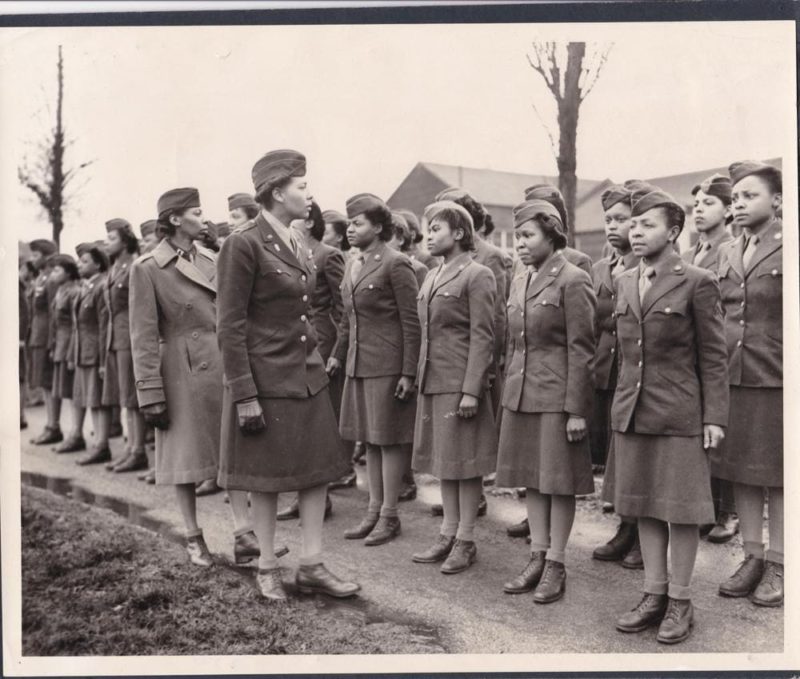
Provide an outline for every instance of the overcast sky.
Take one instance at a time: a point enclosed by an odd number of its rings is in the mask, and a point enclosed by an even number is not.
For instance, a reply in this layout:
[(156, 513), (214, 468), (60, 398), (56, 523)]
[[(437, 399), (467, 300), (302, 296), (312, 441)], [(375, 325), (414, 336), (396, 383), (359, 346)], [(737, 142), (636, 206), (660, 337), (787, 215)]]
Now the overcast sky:
[(539, 76), (527, 65), (526, 54), (533, 39), (580, 40), (615, 43), (601, 78), (580, 111), (578, 175), (587, 178), (651, 177), (717, 166), (745, 157), (766, 158), (791, 154), (794, 125), (794, 26), (788, 22), (736, 23), (710, 24), (360, 26), (0, 29), (0, 201), (4, 230), (12, 226), (23, 240), (50, 234), (32, 196), (16, 182), (16, 165), (50, 122), (53, 110), (57, 45), (63, 44), (66, 75), (65, 122), (75, 140), (68, 161), (93, 160), (61, 241), (65, 251), (81, 240), (102, 237), (104, 220), (119, 216), (138, 224), (154, 215), (157, 196), (175, 186), (198, 186), (207, 216), (217, 222), (227, 218), (226, 196), (236, 191), (251, 191), (250, 168), (260, 155), (273, 148), (297, 148), (308, 156), (310, 187), (323, 208), (343, 209), (346, 197), (367, 190), (387, 198), (418, 160), (531, 173), (557, 173), (549, 141), (531, 106), (535, 101), (546, 118), (553, 119), (555, 107)]

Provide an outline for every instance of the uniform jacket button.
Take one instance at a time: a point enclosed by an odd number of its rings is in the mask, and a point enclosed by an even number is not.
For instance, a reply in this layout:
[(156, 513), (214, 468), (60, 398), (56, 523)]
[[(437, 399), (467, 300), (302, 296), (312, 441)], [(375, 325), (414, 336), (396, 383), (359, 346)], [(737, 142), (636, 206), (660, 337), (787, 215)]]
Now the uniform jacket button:
[(302, 297), (302, 301), (305, 302), (309, 301), (308, 300), (308, 296), (307, 295), (303, 295)]
[(637, 382), (636, 387), (637, 389), (641, 388), (641, 382)]
[(301, 335), (300, 340), (302, 342), (306, 342), (307, 338), (306, 335)]
[(307, 321), (307, 318), (305, 314), (303, 314), (302, 316), (301, 314), (300, 320), (304, 322)]
[(744, 326), (745, 325), (745, 321), (744, 320), (740, 320), (739, 322), (740, 326)]
[(207, 362), (203, 362), (200, 364), (200, 368), (204, 370), (208, 368), (208, 364)]
[(306, 281), (306, 277), (305, 275), (301, 275), (301, 279), (304, 283)]
[(187, 309), (191, 309), (193, 305), (189, 302), (188, 301), (185, 305), (185, 306)]
[(369, 284), (368, 287), (369, 289), (373, 289), (373, 284)]
[(615, 354), (615, 348), (612, 347), (610, 351), (611, 354)]
[(192, 338), (197, 339), (199, 337), (199, 333), (197, 331), (193, 331), (195, 332), (192, 332)]
[(737, 346), (741, 347), (743, 344), (742, 340), (738, 340), (737, 342)]

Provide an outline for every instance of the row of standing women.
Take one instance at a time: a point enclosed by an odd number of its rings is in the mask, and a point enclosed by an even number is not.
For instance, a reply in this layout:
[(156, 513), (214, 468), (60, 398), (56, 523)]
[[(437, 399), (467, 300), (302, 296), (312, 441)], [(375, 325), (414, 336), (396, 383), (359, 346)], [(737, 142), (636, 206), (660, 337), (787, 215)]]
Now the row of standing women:
[[(440, 563), (443, 574), (461, 573), (476, 561), (474, 531), (484, 476), (495, 473), (498, 486), (525, 487), (531, 552), (520, 573), (503, 586), (508, 594), (532, 593), (537, 604), (558, 601), (566, 591), (566, 549), (575, 515), (575, 497), (594, 491), (590, 442), (608, 448), (604, 492), (622, 518), (619, 534), (593, 556), (620, 560), (638, 539), (645, 575), (641, 602), (615, 624), (624, 633), (659, 626), (658, 641), (678, 644), (690, 635), (694, 620), (689, 590), (701, 525), (715, 523), (711, 476), (732, 486), (747, 557), (733, 576), (719, 586), (723, 596), (748, 596), (759, 606), (781, 605), (783, 596), (781, 317), (781, 172), (752, 161), (732, 164), (728, 178), (717, 174), (695, 188), (695, 216), (701, 241), (682, 260), (674, 248), (686, 220), (682, 206), (656, 186), (634, 180), (605, 191), (602, 199), (611, 254), (595, 265), (567, 245), (567, 217), (558, 190), (546, 185), (531, 187), (513, 212), (516, 261), (481, 239), (488, 213), (472, 196), (458, 188), (445, 190), (424, 212), (430, 254), (440, 260), (428, 271), (396, 249), (414, 216), (393, 214), (378, 196), (360, 193), (347, 201), (345, 216), (313, 206), (302, 154), (283, 150), (267, 153), (253, 167), (252, 217), (225, 239), (218, 257), (194, 244), (204, 230), (199, 195), (195, 189), (176, 189), (161, 196), (157, 207), (164, 240), (130, 267), (132, 364), (141, 418), (156, 428), (156, 482), (176, 485), (193, 562), (211, 564), (194, 509), (194, 484), (216, 473), (219, 485), (229, 491), (239, 557), (258, 560), (257, 585), (268, 600), (286, 599), (275, 543), (278, 493), (296, 491), (303, 538), (296, 581), (300, 591), (351, 597), (360, 585), (339, 578), (324, 566), (322, 536), (328, 485), (351, 471), (343, 440), (366, 445), (369, 500), (363, 519), (344, 536), (376, 547), (399, 535), (398, 497), (411, 450), (413, 470), (441, 479), (443, 522), (430, 547), (411, 556), (418, 563)], [(319, 240), (340, 241), (343, 234), (358, 254), (344, 259)], [(764, 489), (769, 488), (769, 551), (761, 539)], [(737, 239), (724, 238), (726, 219), (744, 231)], [(323, 288), (338, 304), (315, 305)]]

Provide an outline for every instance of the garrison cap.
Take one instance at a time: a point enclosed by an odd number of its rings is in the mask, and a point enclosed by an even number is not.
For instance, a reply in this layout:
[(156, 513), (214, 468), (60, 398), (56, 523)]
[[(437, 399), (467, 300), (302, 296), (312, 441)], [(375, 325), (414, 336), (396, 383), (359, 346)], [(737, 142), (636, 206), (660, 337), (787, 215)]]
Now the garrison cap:
[(477, 200), (465, 190), (459, 187), (450, 187), (443, 190), (436, 195), (435, 202), (439, 202), (447, 200), (454, 202), (467, 197)]
[(152, 219), (144, 222), (140, 225), (140, 231), (143, 238), (148, 235), (152, 234), (156, 232), (157, 224), (157, 220)]
[(547, 200), (541, 199), (529, 199), (515, 206), (512, 211), (514, 229), (518, 228), (527, 222), (534, 219), (541, 214), (555, 219), (560, 227), (560, 233), (566, 236), (566, 230), (561, 219), (560, 211), (552, 203)]
[(631, 191), (624, 186), (620, 185), (613, 185), (601, 193), (601, 201), (604, 212), (608, 210), (615, 205), (623, 202), (630, 206), (631, 202)]
[(126, 220), (121, 218), (114, 218), (105, 222), (105, 227), (107, 232), (111, 232), (112, 230), (127, 231), (132, 232), (132, 227), (130, 223)]
[(659, 188), (643, 180), (635, 179), (630, 179), (623, 182), (623, 187), (627, 189), (632, 193), (639, 191), (646, 190), (656, 190)]
[(437, 217), (442, 211), (449, 210), (458, 214), (466, 224), (471, 232), (474, 231), (474, 225), (472, 217), (468, 211), (459, 204), (451, 200), (439, 200), (425, 207), (424, 218), (429, 223)]
[(351, 219), (358, 215), (363, 213), (368, 210), (382, 207), (385, 208), (387, 207), (383, 200), (371, 193), (360, 193), (348, 199), (346, 205), (347, 216)]
[(530, 186), (525, 191), (525, 201), (538, 200), (543, 200), (549, 203), (555, 207), (559, 213), (559, 217), (565, 232), (568, 227), (568, 222), (566, 208), (563, 196), (558, 188), (551, 184), (545, 183), (541, 183)]
[(731, 203), (731, 194), (732, 184), (730, 178), (721, 174), (717, 173), (707, 178), (697, 185), (692, 190), (692, 195), (696, 195), (699, 191), (703, 191), (705, 194), (715, 196), (727, 204)]
[(396, 211), (391, 211), (393, 229), (401, 232), (403, 241), (412, 241), (412, 235), (407, 221), (403, 215)]
[(57, 252), (57, 246), (53, 241), (46, 239), (35, 239), (28, 244), (30, 250), (41, 253), (45, 257), (49, 256)]
[(339, 212), (335, 210), (325, 210), (322, 214), (323, 220), (327, 223), (347, 223), (348, 219), (344, 215)]
[(756, 175), (768, 178), (775, 182), (780, 188), (782, 185), (782, 172), (778, 168), (759, 161), (746, 160), (733, 163), (728, 168), (732, 186), (736, 184), (747, 176)]
[(161, 219), (172, 212), (181, 211), (200, 206), (200, 200), (199, 191), (195, 188), (187, 187), (181, 188), (173, 189), (165, 193), (158, 199), (157, 206), (158, 217)]
[(231, 211), (238, 208), (251, 207), (259, 207), (253, 196), (247, 193), (235, 193), (228, 197), (228, 210)]
[(417, 216), (411, 211), (407, 209), (400, 209), (396, 211), (402, 215), (405, 219), (409, 226), (412, 231), (420, 232), (421, 230), (420, 222)]
[(299, 152), (287, 149), (269, 151), (253, 165), (252, 172), (252, 178), (256, 195), (291, 177), (301, 177), (306, 175), (306, 158)]
[(669, 194), (658, 188), (652, 186), (633, 192), (632, 199), (632, 216), (636, 217), (641, 215), (656, 207), (671, 205), (676, 207), (683, 211), (683, 207)]
[(90, 251), (94, 244), (88, 242), (84, 242), (78, 244), (75, 249), (78, 258), (82, 257), (85, 254)]
[(75, 259), (71, 256), (64, 253), (54, 254), (50, 259), (49, 264), (54, 267), (59, 265), (66, 270), (77, 273), (77, 267)]

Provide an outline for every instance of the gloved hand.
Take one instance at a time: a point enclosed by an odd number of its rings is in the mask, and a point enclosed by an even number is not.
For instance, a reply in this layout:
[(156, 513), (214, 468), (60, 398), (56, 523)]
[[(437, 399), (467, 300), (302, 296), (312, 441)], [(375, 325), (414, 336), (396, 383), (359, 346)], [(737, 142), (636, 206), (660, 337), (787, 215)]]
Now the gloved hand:
[(162, 402), (141, 407), (141, 412), (147, 425), (163, 430), (167, 430), (170, 423), (166, 403)]
[(239, 426), (244, 435), (253, 435), (266, 429), (266, 425), (262, 409), (257, 399), (250, 399), (236, 404)]

